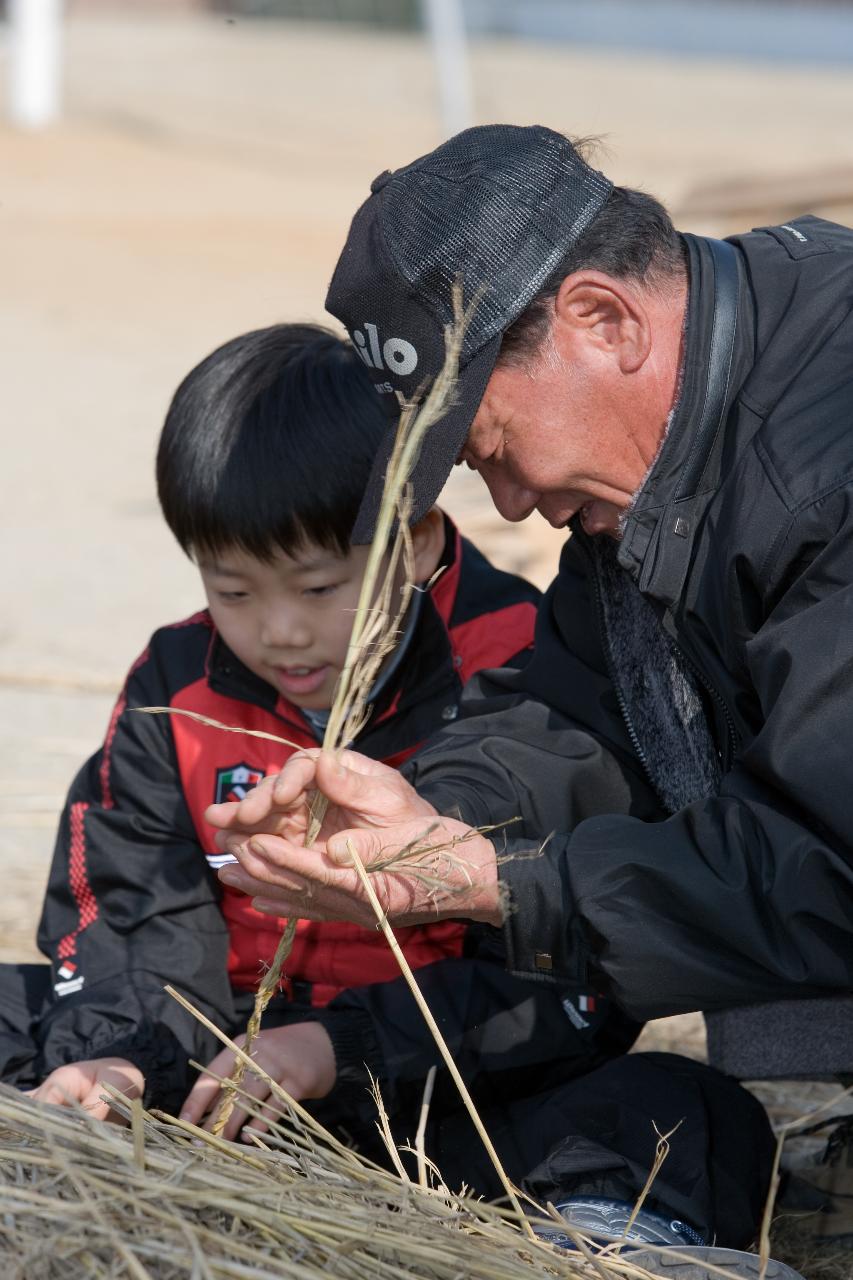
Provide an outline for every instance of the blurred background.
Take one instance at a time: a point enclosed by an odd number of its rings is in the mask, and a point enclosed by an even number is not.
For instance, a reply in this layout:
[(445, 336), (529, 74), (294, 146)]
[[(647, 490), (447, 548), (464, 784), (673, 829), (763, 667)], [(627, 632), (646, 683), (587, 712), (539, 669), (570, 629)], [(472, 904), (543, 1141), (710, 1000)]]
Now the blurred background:
[[(9, 0), (0, 9), (0, 361), (4, 602), (0, 618), (0, 787), (4, 799), (0, 833), (0, 959), (27, 959), (58, 809), (71, 774), (102, 737), (114, 692), (153, 628), (195, 610), (202, 603), (197, 577), (161, 523), (152, 481), (155, 443), (171, 393), (189, 368), (216, 345), (241, 331), (281, 320), (322, 319), (325, 289), (354, 212), (377, 172), (408, 162), (466, 124), (491, 121), (540, 122), (571, 134), (600, 136), (599, 164), (617, 181), (645, 188), (668, 202), (681, 228), (720, 235), (811, 211), (843, 221), (853, 218), (853, 3), (758, 0), (216, 0)], [(535, 516), (521, 527), (502, 524), (475, 475), (454, 475), (445, 505), (498, 562), (548, 583), (562, 539)]]

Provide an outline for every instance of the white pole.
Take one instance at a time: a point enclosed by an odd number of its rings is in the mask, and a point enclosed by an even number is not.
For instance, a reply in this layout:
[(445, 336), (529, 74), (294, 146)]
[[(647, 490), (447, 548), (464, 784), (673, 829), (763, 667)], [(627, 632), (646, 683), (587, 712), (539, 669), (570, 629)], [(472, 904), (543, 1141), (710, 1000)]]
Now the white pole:
[(41, 129), (55, 120), (59, 112), (60, 50), (60, 33), (62, 13), (62, 0), (10, 0), (9, 15), (10, 55), (10, 114), (14, 123), (25, 128)]
[(422, 0), (423, 13), (431, 41), (438, 85), (442, 126), (447, 137), (471, 125), (473, 115), (471, 78), (468, 57), (462, 0)]

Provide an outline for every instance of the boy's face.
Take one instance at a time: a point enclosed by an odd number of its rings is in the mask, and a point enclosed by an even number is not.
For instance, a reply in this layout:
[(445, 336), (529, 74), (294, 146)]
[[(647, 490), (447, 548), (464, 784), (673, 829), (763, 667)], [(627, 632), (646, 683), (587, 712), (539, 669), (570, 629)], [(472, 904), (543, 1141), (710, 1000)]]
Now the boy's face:
[[(271, 562), (265, 562), (237, 548), (197, 556), (211, 615), (225, 642), (246, 667), (277, 690), (292, 703), (307, 710), (325, 710), (331, 706), (335, 685), (345, 660), (355, 612), (370, 548), (365, 546), (351, 548), (346, 557), (310, 543), (293, 557), (276, 548)], [(445, 542), (444, 516), (434, 507), (412, 529), (413, 567), (415, 582), (429, 582), (439, 565)], [(403, 568), (398, 571), (398, 587), (403, 585)]]
[(237, 548), (199, 557), (198, 563), (212, 618), (224, 641), (248, 669), (278, 690), (292, 704), (310, 710), (325, 710), (331, 705), (335, 684), (344, 663), (369, 547), (353, 547), (345, 557), (312, 544), (293, 557), (277, 549), (268, 564)]

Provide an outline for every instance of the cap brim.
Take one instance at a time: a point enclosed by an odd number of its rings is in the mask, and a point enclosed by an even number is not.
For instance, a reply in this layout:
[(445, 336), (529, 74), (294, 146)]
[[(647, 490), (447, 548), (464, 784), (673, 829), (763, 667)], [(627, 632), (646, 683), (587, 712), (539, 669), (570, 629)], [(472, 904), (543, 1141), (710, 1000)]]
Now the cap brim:
[[(460, 372), (453, 403), (445, 415), (427, 431), (416, 465), (410, 478), (413, 491), (412, 523), (420, 519), (434, 505), (458, 457), (481, 401), (496, 362), (502, 339), (500, 333), (477, 353)], [(351, 542), (355, 545), (367, 544), (372, 540), (381, 503), (386, 473), (396, 434), (396, 423), (387, 433), (377, 454), (352, 533)]]

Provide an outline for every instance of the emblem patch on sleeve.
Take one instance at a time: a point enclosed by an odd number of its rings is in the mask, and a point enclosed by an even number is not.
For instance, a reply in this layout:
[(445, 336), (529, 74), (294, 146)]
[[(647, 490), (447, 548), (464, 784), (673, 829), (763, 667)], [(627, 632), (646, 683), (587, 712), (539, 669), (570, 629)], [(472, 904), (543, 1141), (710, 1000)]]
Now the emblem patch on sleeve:
[(58, 981), (53, 986), (55, 994), (60, 997), (70, 994), (82, 988), (85, 980), (84, 976), (77, 971), (77, 963), (70, 959), (66, 959), (57, 970)]
[(242, 762), (217, 770), (214, 797), (215, 803), (241, 801), (264, 777), (264, 771)]

